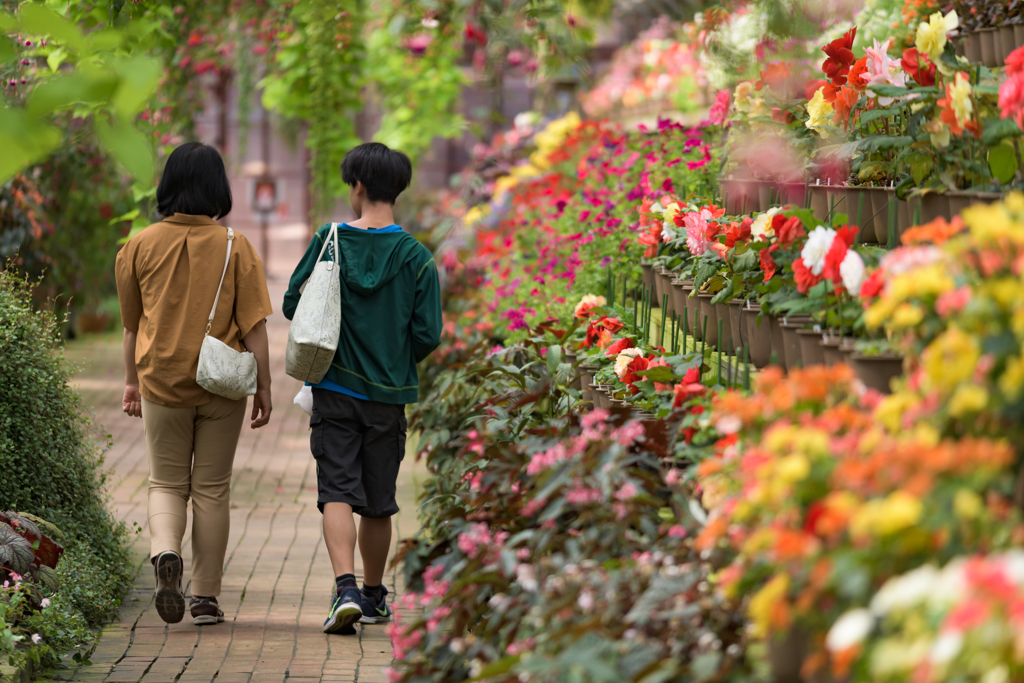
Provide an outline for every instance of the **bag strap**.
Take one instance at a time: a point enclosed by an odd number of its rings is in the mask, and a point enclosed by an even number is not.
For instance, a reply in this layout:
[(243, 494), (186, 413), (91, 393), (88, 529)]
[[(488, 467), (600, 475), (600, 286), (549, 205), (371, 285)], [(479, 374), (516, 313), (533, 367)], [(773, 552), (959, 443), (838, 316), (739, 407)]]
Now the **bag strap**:
[(213, 305), (208, 321), (206, 330), (206, 334), (209, 335), (215, 315), (220, 293), (229, 263), (234, 237), (233, 228), (227, 227), (227, 251), (224, 266)]
[[(334, 253), (334, 259), (338, 260), (338, 246), (337, 237), (338, 223), (332, 223), (329, 233), (325, 241), (317, 260), (318, 263), (323, 257), (328, 245), (333, 239)], [(333, 267), (333, 262), (329, 262), (328, 269), (330, 271)]]

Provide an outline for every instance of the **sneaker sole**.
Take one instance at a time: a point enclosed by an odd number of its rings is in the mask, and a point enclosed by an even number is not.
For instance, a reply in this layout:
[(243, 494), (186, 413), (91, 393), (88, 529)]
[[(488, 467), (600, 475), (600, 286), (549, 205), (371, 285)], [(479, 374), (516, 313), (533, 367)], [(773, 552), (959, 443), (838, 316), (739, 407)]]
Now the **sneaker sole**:
[(224, 618), (210, 615), (202, 615), (193, 617), (193, 621), (194, 625), (213, 625), (224, 622)]
[(329, 618), (323, 627), (323, 633), (334, 634), (339, 633), (345, 635), (351, 635), (355, 633), (354, 625), (362, 616), (362, 607), (353, 603), (349, 603), (339, 607)]
[(376, 624), (382, 624), (390, 622), (390, 616), (386, 617), (374, 616), (370, 616), (364, 615), (360, 618), (359, 623), (375, 625)]
[(179, 623), (183, 619), (185, 611), (185, 598), (179, 587), (183, 568), (181, 559), (173, 554), (162, 555), (158, 558), (156, 575), (158, 584), (155, 599), (156, 610), (163, 621), (170, 624)]

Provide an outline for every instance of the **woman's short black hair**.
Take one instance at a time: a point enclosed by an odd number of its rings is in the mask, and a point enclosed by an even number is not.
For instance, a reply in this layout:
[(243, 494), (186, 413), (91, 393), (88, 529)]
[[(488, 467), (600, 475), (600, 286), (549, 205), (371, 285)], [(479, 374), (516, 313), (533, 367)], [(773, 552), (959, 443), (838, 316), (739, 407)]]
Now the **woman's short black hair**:
[(188, 142), (175, 149), (168, 158), (157, 191), (157, 209), (161, 215), (170, 216), (176, 213), (208, 216), (212, 218), (222, 218), (232, 210), (232, 195), (224, 164), (220, 154), (214, 147), (200, 142)]
[(393, 205), (400, 194), (409, 187), (412, 176), (412, 165), (408, 156), (381, 143), (372, 142), (357, 146), (347, 153), (341, 166), (342, 179), (345, 183), (354, 187), (357, 182), (362, 182), (367, 192), (367, 199), (372, 202), (387, 202)]

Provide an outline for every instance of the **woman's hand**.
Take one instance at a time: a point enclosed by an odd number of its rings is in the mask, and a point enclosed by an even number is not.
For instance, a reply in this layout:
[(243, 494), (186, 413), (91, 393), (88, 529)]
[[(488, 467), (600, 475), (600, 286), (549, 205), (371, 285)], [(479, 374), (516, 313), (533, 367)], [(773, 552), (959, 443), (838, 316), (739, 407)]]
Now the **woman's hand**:
[(269, 386), (264, 388), (258, 388), (254, 397), (251, 418), (251, 429), (257, 429), (268, 424), (272, 410), (271, 392)]
[(130, 416), (142, 418), (141, 397), (140, 391), (138, 385), (126, 384), (122, 404), (123, 412)]

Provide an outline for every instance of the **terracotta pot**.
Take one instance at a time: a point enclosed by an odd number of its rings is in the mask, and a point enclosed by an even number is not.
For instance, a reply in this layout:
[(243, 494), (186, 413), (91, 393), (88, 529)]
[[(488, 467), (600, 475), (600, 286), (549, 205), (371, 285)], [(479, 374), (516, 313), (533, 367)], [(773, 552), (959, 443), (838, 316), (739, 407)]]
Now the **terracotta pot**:
[(815, 217), (819, 220), (824, 221), (829, 210), (828, 199), (828, 187), (824, 185), (812, 184), (810, 187), (811, 209)]
[(699, 293), (698, 298), (700, 303), (701, 317), (700, 323), (702, 334), (706, 332), (706, 339), (702, 337), (702, 341), (706, 341), (707, 345), (717, 349), (719, 341), (718, 336), (717, 309), (711, 302), (713, 295), (705, 293)]
[(655, 286), (655, 280), (654, 269), (652, 265), (648, 263), (641, 263), (642, 271), (642, 281), (648, 289), (653, 289)]
[(818, 342), (822, 339), (822, 332), (811, 329), (801, 329), (797, 332), (801, 350), (802, 360), (805, 367), (824, 364), (824, 356), (821, 347)]
[(883, 246), (888, 245), (889, 213), (888, 205), (889, 201), (889, 192), (884, 188), (876, 188), (876, 191), (871, 193), (874, 218), (875, 238), (877, 243)]
[(866, 356), (854, 351), (850, 358), (850, 363), (858, 377), (865, 385), (884, 393), (891, 393), (890, 383), (893, 379), (903, 374), (903, 357), (894, 354), (881, 356)]
[(686, 314), (686, 298), (688, 291), (684, 289), (684, 284), (690, 284), (692, 288), (692, 281), (675, 280), (672, 284), (672, 290), (670, 298), (670, 308), (672, 308), (680, 319), (679, 323), (681, 326), (681, 317)]
[(789, 316), (780, 323), (783, 339), (783, 351), (787, 368), (792, 369), (804, 366), (801, 347), (798, 334), (798, 330), (810, 321), (810, 316)]
[(860, 243), (875, 243), (873, 212), (870, 191), (874, 189), (861, 186), (846, 186), (846, 203), (851, 224), (857, 224), (858, 218), (858, 207), (860, 211), (859, 224), (861, 228), (859, 239)]
[(822, 351), (825, 365), (830, 366), (840, 364), (844, 362), (844, 357), (840, 349), (842, 338), (837, 336), (826, 335), (818, 341)]
[(921, 220), (922, 224), (929, 223), (939, 217), (943, 217), (948, 220), (951, 219), (949, 199), (946, 193), (934, 192), (930, 192), (920, 196), (921, 206)]
[(786, 362), (783, 337), (780, 319), (776, 316), (772, 315), (768, 316), (771, 339), (771, 349), (770, 362), (781, 367), (785, 370), (788, 367)]
[(1005, 64), (1006, 60), (1013, 51), (1018, 45), (1015, 37), (1013, 25), (1005, 24), (999, 27), (999, 39), (1001, 51), (999, 58), (999, 66)]
[(734, 299), (728, 303), (729, 325), (731, 342), (728, 351), (742, 358), (742, 346), (745, 341), (745, 336), (741, 331), (741, 308), (745, 305), (746, 301), (739, 299)]
[(993, 28), (978, 29), (975, 33), (980, 38), (982, 58), (981, 61), (986, 67), (993, 68), (999, 66), (997, 55), (996, 35), (997, 29)]
[(973, 32), (965, 32), (960, 39), (963, 44), (963, 50), (964, 54), (971, 63), (980, 63), (983, 57), (982, 52), (981, 42), (977, 33)]
[(759, 322), (758, 317), (761, 312), (759, 306), (753, 305), (741, 310), (741, 321), (749, 349), (750, 360), (758, 370), (768, 365), (771, 354), (771, 344), (770, 323), (765, 315)]
[(722, 322), (722, 336), (717, 347), (727, 354), (731, 354), (735, 339), (732, 332), (728, 303), (721, 302), (714, 305), (716, 310), (716, 319)]
[(106, 313), (101, 313), (97, 314), (79, 314), (76, 319), (76, 330), (80, 333), (100, 333), (105, 331), (110, 320), (110, 315)]

